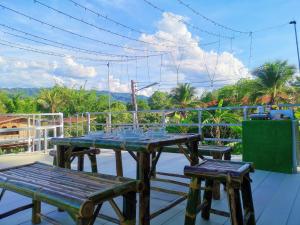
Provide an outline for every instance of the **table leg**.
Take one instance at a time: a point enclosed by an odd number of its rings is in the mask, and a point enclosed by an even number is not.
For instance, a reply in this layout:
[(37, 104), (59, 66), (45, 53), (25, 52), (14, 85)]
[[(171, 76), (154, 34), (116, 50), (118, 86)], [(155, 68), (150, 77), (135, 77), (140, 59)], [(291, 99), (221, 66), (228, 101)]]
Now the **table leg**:
[(114, 150), (115, 152), (116, 168), (116, 172), (117, 176), (119, 176), (123, 177), (123, 171), (122, 158), (122, 154), (120, 150)]
[(139, 224), (142, 225), (150, 225), (150, 179), (149, 175), (150, 171), (150, 153), (146, 152), (143, 152), (139, 153), (139, 178), (142, 182), (143, 184), (143, 188), (141, 192), (140, 191), (140, 195), (139, 210), (140, 208), (139, 217)]
[[(212, 190), (213, 195), (213, 199), (216, 200), (220, 200), (220, 181), (216, 180), (214, 180), (213, 183), (213, 192)], [(220, 153), (214, 153), (213, 155), (212, 153), (213, 159), (220, 160), (222, 159), (222, 154)]]
[(60, 167), (65, 168), (65, 146), (59, 145), (57, 147), (57, 153), (56, 151), (57, 157), (56, 156), (57, 161), (57, 166)]
[(190, 155), (191, 163), (190, 162), (191, 166), (196, 165), (199, 163), (198, 150), (198, 141), (194, 141), (190, 143), (189, 146)]

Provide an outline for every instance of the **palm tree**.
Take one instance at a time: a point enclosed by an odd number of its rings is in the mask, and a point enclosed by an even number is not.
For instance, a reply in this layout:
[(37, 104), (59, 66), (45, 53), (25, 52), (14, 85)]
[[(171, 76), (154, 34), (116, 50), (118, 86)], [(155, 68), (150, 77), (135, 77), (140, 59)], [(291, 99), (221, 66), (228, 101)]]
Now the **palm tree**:
[(266, 103), (273, 104), (278, 103), (279, 100), (289, 100), (289, 95), (287, 95), (291, 88), (288, 83), (292, 78), (295, 72), (295, 67), (287, 63), (287, 61), (283, 61), (277, 60), (278, 61), (266, 63), (260, 67), (257, 68), (253, 71), (253, 75), (257, 77), (255, 87), (251, 95), (257, 99), (264, 97), (268, 99)]
[[(201, 122), (204, 124), (209, 124), (207, 123), (215, 124), (228, 123), (235, 124), (239, 122), (239, 116), (227, 110), (217, 109), (214, 111), (209, 111), (209, 110), (202, 112), (204, 113), (203, 115), (205, 119)], [(212, 136), (218, 139), (222, 138), (221, 137), (221, 128), (222, 126), (217, 125), (212, 127), (211, 127), (210, 131), (211, 135)], [(221, 108), (223, 105), (223, 100), (221, 99), (218, 104), (218, 108)], [(219, 145), (221, 145), (221, 141), (219, 140), (218, 140), (215, 142)]]
[(184, 108), (192, 106), (194, 102), (196, 93), (196, 89), (189, 84), (187, 83), (183, 83), (185, 84), (177, 84), (179, 85), (171, 90), (171, 95), (173, 103), (177, 106), (181, 108)]
[[(179, 108), (185, 108), (194, 106), (196, 104), (195, 99), (196, 91), (195, 87), (193, 87), (189, 84), (187, 83), (183, 83), (185, 84), (177, 84), (179, 85), (171, 90), (171, 95), (172, 101), (175, 106)], [(186, 113), (184, 112), (179, 112), (180, 120), (186, 117)]]
[(38, 104), (42, 106), (42, 108), (49, 110), (47, 111), (53, 113), (54, 113), (58, 111), (58, 107), (62, 105), (65, 101), (65, 99), (63, 96), (63, 87), (61, 87), (57, 85), (56, 84), (53, 88), (49, 89), (43, 89), (40, 93), (37, 100)]

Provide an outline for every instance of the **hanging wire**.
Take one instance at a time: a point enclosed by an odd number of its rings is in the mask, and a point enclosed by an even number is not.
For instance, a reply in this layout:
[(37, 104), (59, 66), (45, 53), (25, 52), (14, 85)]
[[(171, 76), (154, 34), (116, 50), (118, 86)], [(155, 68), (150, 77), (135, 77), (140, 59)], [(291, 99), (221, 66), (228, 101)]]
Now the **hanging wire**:
[(248, 34), (251, 32), (249, 31), (243, 31), (232, 28), (226, 25), (221, 24), (212, 19), (211, 19), (206, 16), (202, 14), (198, 11), (192, 7), (188, 4), (181, 0), (177, 0), (177, 2), (187, 8), (195, 14), (199, 16), (209, 22), (213, 24), (214, 25), (227, 30), (238, 33), (243, 34)]
[[(10, 30), (24, 34), (25, 36), (29, 36), (52, 43), (56, 44), (58, 45), (51, 45), (51, 44), (39, 41), (26, 37), (15, 34), (5, 31), (0, 31), (2, 32), (9, 35), (23, 39), (32, 41), (33, 42), (47, 45), (52, 46), (58, 48), (70, 50), (76, 50), (76, 52), (80, 51), (81, 52), (93, 55), (101, 55), (115, 57), (128, 57), (135, 58), (135, 57), (139, 58), (143, 58), (146, 56), (142, 55), (130, 55), (116, 54), (99, 51), (92, 50), (75, 46), (74, 45), (66, 44), (61, 42), (55, 41), (36, 35), (20, 30), (4, 24), (0, 24), (0, 26)], [(162, 55), (160, 54), (152, 54), (148, 56), (151, 57)]]
[[(59, 57), (66, 58), (66, 57), (70, 57), (81, 60), (84, 60), (96, 62), (108, 62), (106, 61), (115, 62), (122, 62), (122, 60), (114, 59), (102, 59), (90, 58), (78, 56), (76, 56), (68, 54), (57, 53), (57, 52), (41, 50), (36, 48), (32, 48), (31, 46), (28, 46), (17, 43), (11, 42), (6, 40), (0, 39), (0, 45), (6, 46), (12, 48), (26, 51), (33, 52), (41, 54)], [(130, 60), (134, 60), (136, 59), (132, 59)], [(105, 65), (104, 63), (103, 65)]]
[(151, 1), (147, 0), (143, 0), (143, 1), (156, 10), (162, 13), (168, 13), (169, 16), (176, 20), (176, 21), (184, 24), (195, 30), (198, 30), (200, 32), (205, 33), (211, 36), (220, 37), (225, 39), (229, 39), (232, 37), (225, 35), (221, 35), (207, 30), (203, 29), (188, 22), (183, 19), (178, 19), (178, 17), (174, 15), (169, 13), (165, 10), (161, 8), (156, 5), (154, 5)]
[(94, 28), (100, 31), (102, 31), (113, 35), (116, 36), (133, 41), (143, 44), (159, 46), (164, 46), (169, 48), (176, 47), (176, 46), (165, 45), (162, 43), (157, 43), (145, 41), (140, 39), (131, 37), (117, 32), (113, 31), (109, 29), (104, 28), (89, 22), (79, 18), (60, 10), (46, 4), (38, 0), (34, 0), (34, 2), (51, 10), (64, 16)]
[[(39, 23), (42, 25), (44, 25), (57, 30), (76, 36), (82, 38), (99, 43), (113, 47), (130, 50), (135, 51), (145, 52), (145, 49), (136, 48), (130, 47), (124, 45), (120, 45), (113, 43), (103, 41), (96, 39), (83, 35), (79, 34), (69, 30), (59, 27), (49, 23), (35, 18), (18, 11), (11, 8), (7, 7), (2, 4), (0, 4), (0, 9), (4, 9), (14, 13), (18, 15), (22, 16), (28, 19)], [(168, 51), (151, 50), (151, 52), (156, 52), (165, 53)]]

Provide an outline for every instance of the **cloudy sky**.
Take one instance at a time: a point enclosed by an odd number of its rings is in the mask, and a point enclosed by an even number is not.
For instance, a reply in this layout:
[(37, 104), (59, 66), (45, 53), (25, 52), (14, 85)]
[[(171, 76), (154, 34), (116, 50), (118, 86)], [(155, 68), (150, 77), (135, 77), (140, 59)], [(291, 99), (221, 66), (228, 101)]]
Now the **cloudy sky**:
[(87, 89), (108, 90), (108, 75), (112, 92), (129, 92), (130, 80), (138, 81), (139, 88), (156, 81), (160, 84), (140, 93), (147, 95), (156, 90), (168, 90), (179, 82), (190, 82), (200, 90), (215, 88), (234, 82), (243, 77), (251, 77), (251, 70), (268, 60), (285, 59), (296, 65), (297, 61), (293, 28), (287, 23), (291, 20), (300, 20), (298, 10), (300, 6), (300, 0), (264, 0), (260, 1), (246, 0), (221, 0), (215, 1), (193, 0), (65, 0), (37, 0), (0, 0), (0, 88), (25, 87), (49, 87), (57, 83), (77, 88), (85, 84)]

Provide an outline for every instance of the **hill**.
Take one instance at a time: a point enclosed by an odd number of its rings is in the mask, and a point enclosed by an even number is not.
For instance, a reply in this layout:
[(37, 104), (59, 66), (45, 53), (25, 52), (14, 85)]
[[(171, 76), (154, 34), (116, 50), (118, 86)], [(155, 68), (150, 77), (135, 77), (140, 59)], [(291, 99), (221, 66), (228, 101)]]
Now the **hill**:
[[(39, 93), (41, 89), (42, 88), (0, 88), (0, 91), (5, 91), (10, 94), (12, 95), (19, 94), (26, 96), (37, 96)], [(113, 92), (115, 93), (111, 93), (113, 101), (114, 100), (121, 101), (126, 103), (131, 102), (131, 95), (128, 93), (121, 93)], [(106, 95), (109, 93), (106, 91), (96, 91), (97, 95)], [(139, 95), (138, 94), (138, 99), (148, 100), (147, 99), (149, 98), (147, 96)]]

